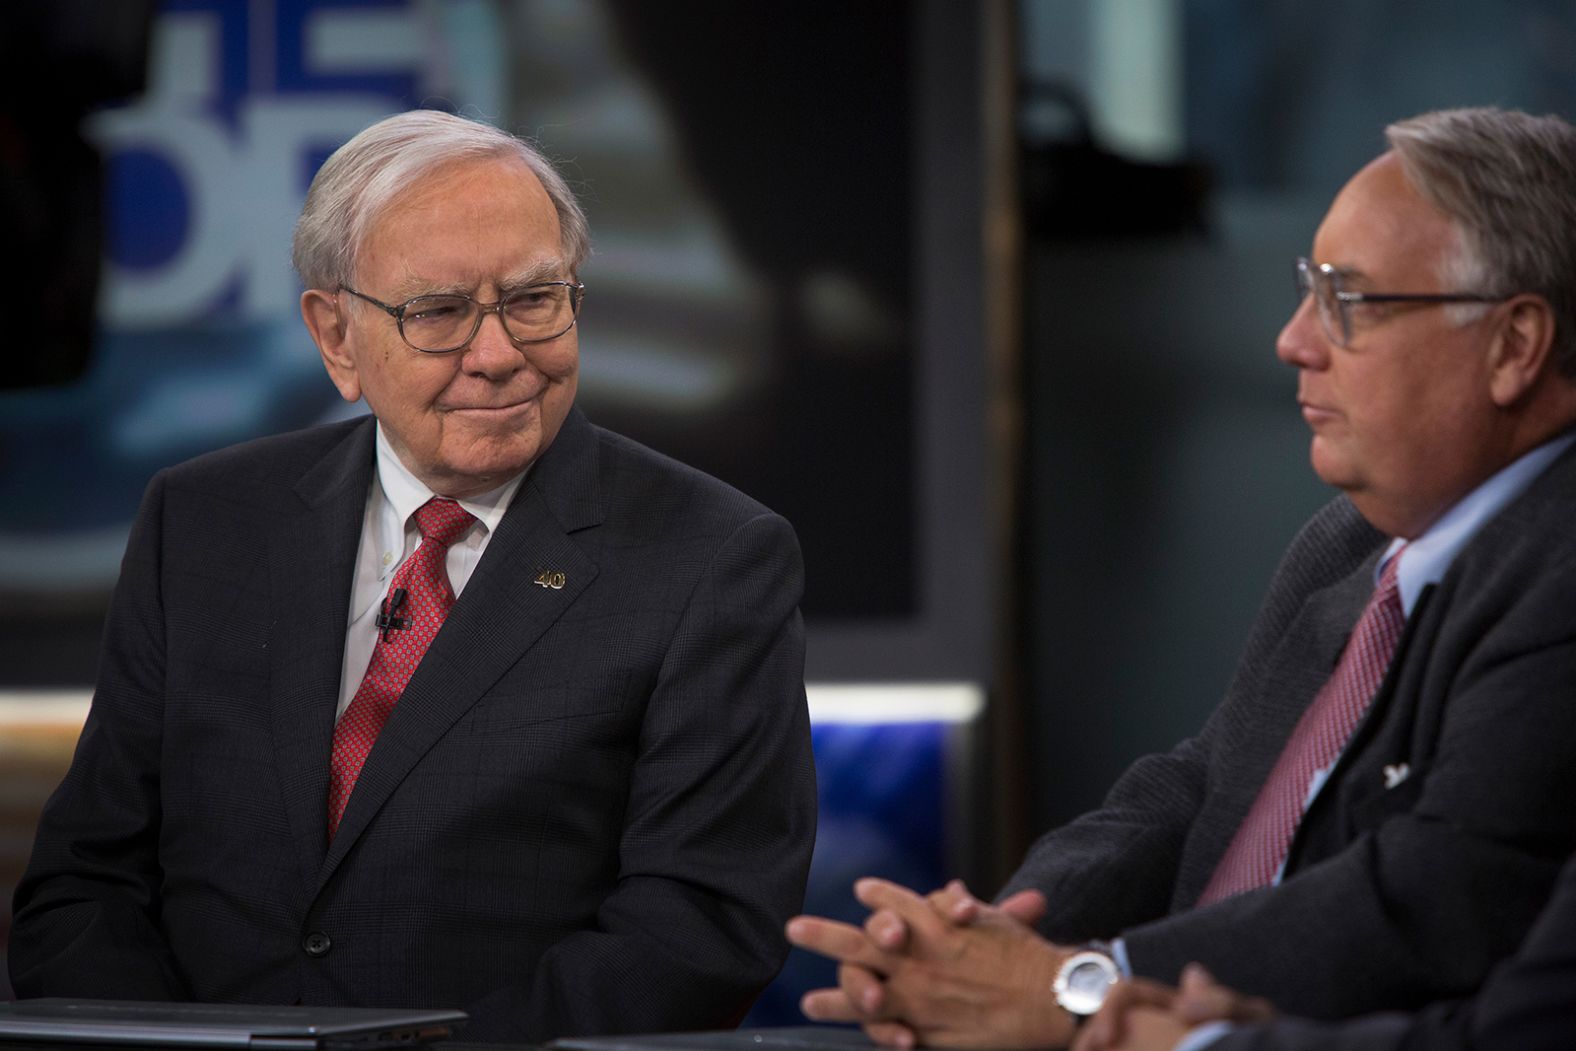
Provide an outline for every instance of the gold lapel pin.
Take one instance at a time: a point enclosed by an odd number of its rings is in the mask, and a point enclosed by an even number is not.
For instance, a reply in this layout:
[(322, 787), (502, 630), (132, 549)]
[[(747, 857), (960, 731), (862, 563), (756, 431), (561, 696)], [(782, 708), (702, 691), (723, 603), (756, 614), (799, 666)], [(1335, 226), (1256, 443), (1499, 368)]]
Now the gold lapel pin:
[(536, 576), (534, 583), (539, 586), (556, 590), (562, 589), (565, 585), (567, 580), (566, 574), (559, 570), (543, 570)]

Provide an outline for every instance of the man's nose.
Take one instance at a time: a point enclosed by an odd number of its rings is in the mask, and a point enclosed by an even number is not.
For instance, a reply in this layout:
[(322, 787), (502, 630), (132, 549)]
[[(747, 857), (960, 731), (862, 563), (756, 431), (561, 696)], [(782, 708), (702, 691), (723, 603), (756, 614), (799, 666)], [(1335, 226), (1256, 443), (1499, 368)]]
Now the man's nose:
[(1279, 359), (1288, 365), (1299, 368), (1320, 368), (1327, 360), (1328, 349), (1313, 296), (1309, 295), (1304, 297), (1279, 334), (1276, 343), (1276, 354)]
[(525, 358), (520, 348), (510, 339), (498, 307), (484, 311), (477, 331), (463, 352), (464, 367), (469, 371), (495, 378), (509, 375), (523, 366)]

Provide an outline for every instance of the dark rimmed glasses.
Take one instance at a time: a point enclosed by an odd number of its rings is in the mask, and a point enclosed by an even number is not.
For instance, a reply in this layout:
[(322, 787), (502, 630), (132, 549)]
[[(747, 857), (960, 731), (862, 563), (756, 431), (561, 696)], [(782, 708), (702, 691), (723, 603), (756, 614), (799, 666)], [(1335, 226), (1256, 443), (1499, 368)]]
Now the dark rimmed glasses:
[(1344, 274), (1331, 264), (1314, 264), (1306, 258), (1300, 257), (1295, 261), (1297, 294), (1299, 304), (1312, 293), (1323, 330), (1332, 343), (1341, 348), (1348, 348), (1352, 335), (1351, 307), (1356, 304), (1373, 303), (1402, 303), (1437, 304), (1475, 302), (1486, 303), (1501, 302), (1511, 297), (1506, 296), (1466, 292), (1428, 293), (1381, 293), (1350, 291), (1343, 288)]
[(402, 339), (412, 348), (423, 353), (448, 353), (462, 349), (474, 339), (486, 314), (497, 313), (508, 337), (517, 344), (546, 342), (564, 334), (575, 324), (584, 294), (584, 283), (555, 280), (528, 286), (490, 304), (462, 294), (433, 294), (418, 296), (393, 306), (342, 284), (338, 288), (377, 307), (395, 319)]

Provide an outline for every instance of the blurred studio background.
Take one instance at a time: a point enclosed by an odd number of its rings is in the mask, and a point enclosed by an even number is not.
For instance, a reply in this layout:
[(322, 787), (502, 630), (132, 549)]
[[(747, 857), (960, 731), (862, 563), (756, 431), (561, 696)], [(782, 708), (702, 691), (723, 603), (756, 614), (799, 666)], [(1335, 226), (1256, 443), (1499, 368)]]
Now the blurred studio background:
[[(101, 621), (139, 494), (155, 470), (213, 448), (362, 411), (339, 401), (299, 320), (288, 238), (311, 174), (334, 148), (377, 117), (416, 106), (455, 110), (530, 136), (562, 167), (588, 211), (596, 254), (583, 271), (581, 404), (593, 419), (732, 482), (793, 521), (807, 557), (808, 682), (823, 805), (809, 908), (853, 917), (850, 880), (871, 872), (927, 889), (956, 873), (993, 892), (1036, 832), (1092, 806), (1129, 760), (1185, 737), (1219, 698), (1274, 562), (1301, 520), (1329, 496), (1310, 473), (1292, 374), (1273, 358), (1274, 335), (1293, 307), (1291, 268), (1343, 180), (1381, 148), (1384, 123), (1431, 108), (1489, 103), (1576, 116), (1576, 12), (1566, 0), (861, 0), (840, 4), (662, 0), (16, 0), (8, 19), (0, 96), (0, 235), (8, 305), (0, 371), (0, 894), (7, 898), (27, 858), (35, 816), (63, 771), (90, 698)], [(792, 1023), (798, 992), (830, 974), (796, 953), (751, 1020)]]

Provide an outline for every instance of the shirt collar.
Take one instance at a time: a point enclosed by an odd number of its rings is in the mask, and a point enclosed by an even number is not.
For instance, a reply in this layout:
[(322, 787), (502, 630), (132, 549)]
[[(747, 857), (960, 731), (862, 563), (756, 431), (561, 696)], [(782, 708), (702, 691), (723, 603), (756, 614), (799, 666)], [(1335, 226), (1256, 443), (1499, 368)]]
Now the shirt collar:
[(1576, 431), (1559, 436), (1528, 452), (1486, 480), (1441, 516), (1420, 536), (1410, 541), (1395, 538), (1374, 570), (1376, 582), (1385, 565), (1400, 552), (1397, 581), (1404, 612), (1409, 616), (1424, 587), (1442, 578), (1455, 558), (1482, 526), (1519, 495), (1562, 453), (1576, 440)]
[[(382, 424), (379, 420), (376, 426), (376, 452), (377, 482), (399, 528), (403, 530), (416, 511), (436, 494), (406, 468), (388, 441)], [(487, 535), (496, 529), (529, 468), (492, 490), (457, 500), (460, 506), (477, 518)]]

